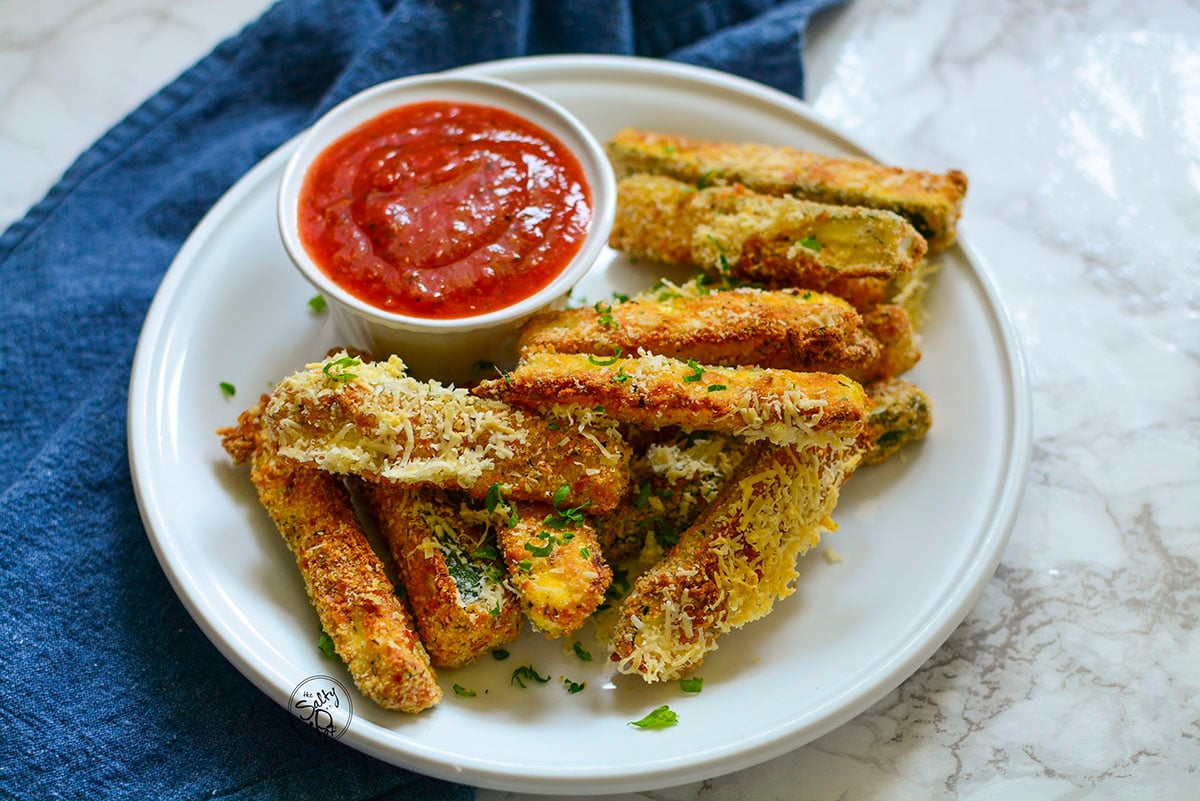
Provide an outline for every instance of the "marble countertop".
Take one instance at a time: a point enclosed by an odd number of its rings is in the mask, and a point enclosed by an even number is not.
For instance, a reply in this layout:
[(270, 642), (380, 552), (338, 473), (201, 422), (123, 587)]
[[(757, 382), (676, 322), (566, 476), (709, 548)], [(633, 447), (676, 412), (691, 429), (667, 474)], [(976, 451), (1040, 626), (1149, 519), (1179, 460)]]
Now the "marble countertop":
[[(1112, 0), (974, 3), (969, 0), (855, 0), (819, 17), (810, 32), (808, 97), (817, 110), (895, 164), (966, 171), (972, 182), (962, 230), (992, 272), (1025, 351), (1033, 389), (1033, 457), (1023, 504), (1000, 566), (975, 607), (939, 651), (908, 680), (856, 719), (793, 753), (729, 776), (626, 798), (684, 799), (1001, 798), (1043, 799), (1200, 798), (1200, 244), (1200, 6), (1181, 0), (1123, 3)], [(0, 229), (21, 216), (86, 146), (152, 92), (266, 8), (260, 0), (1, 0), (0, 13)], [(519, 796), (480, 790), (487, 801)]]

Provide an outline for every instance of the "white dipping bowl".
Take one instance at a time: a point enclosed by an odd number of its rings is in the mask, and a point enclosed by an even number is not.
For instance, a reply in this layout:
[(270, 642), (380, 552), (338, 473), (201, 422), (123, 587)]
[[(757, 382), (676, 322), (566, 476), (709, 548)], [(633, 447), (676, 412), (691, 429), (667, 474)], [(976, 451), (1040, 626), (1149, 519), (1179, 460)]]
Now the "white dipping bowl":
[[(481, 361), (509, 367), (515, 359), (516, 338), (523, 323), (540, 311), (564, 307), (568, 291), (586, 274), (605, 248), (615, 214), (617, 182), (600, 143), (575, 117), (550, 99), (503, 80), (445, 74), (430, 74), (389, 81), (360, 92), (328, 111), (302, 136), (282, 175), (278, 198), (278, 223), (284, 247), (303, 276), (325, 297), (345, 345), (363, 349), (380, 359), (395, 353), (403, 359), (413, 377), (462, 384), (479, 377), (478, 366)], [(509, 306), (468, 317), (439, 319), (411, 316), (377, 308), (340, 287), (316, 263), (303, 244), (298, 230), (300, 193), (311, 164), (327, 147), (365, 122), (398, 107), (427, 101), (468, 103), (502, 109), (530, 121), (558, 139), (579, 161), (590, 189), (592, 214), (587, 233), (577, 253), (549, 284), (532, 295)]]

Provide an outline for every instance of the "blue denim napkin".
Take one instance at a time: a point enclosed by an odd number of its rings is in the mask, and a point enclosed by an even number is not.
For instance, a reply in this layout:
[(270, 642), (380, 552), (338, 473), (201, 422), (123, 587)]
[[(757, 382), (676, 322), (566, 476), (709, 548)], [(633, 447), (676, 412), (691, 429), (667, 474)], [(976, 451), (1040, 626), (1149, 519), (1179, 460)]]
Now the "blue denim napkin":
[(385, 79), (491, 59), (557, 52), (596, 52), (668, 58), (718, 68), (801, 95), (803, 35), (810, 15), (839, 0), (631, 0), (597, 3), (586, 0), (491, 0), (487, 2), (284, 0), (141, 106), (82, 155), (47, 196), (0, 237), (0, 610), (0, 797), (152, 799), (188, 798), (465, 799), (473, 790), (397, 769), (331, 741), (313, 745), (297, 736), (287, 711), (267, 699), (222, 658), (189, 617), (163, 576), (145, 536), (131, 487), (125, 441), (125, 415), (131, 358), (147, 307), (171, 259), (205, 211), (248, 169), (338, 100)]

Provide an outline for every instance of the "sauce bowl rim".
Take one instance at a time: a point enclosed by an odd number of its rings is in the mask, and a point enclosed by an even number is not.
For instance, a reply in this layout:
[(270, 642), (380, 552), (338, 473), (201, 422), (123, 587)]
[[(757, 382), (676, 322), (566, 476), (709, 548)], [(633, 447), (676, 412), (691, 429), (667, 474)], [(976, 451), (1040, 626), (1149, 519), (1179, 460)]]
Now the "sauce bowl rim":
[[(597, 261), (606, 246), (616, 213), (616, 177), (599, 140), (577, 117), (556, 102), (539, 93), (503, 79), (446, 72), (422, 74), (393, 79), (366, 88), (333, 106), (300, 135), (281, 177), (277, 199), (277, 223), (284, 248), (299, 271), (326, 299), (372, 324), (399, 331), (452, 333), (507, 325), (544, 310), (574, 287)], [(298, 227), (299, 196), (311, 163), (331, 144), (363, 123), (393, 109), (416, 103), (438, 100), (470, 103), (502, 109), (516, 115), (554, 135), (578, 161), (587, 180), (590, 193), (591, 217), (582, 244), (563, 269), (545, 286), (529, 296), (505, 307), (470, 316), (447, 318), (421, 317), (387, 311), (371, 304), (343, 289), (320, 268), (301, 242)]]

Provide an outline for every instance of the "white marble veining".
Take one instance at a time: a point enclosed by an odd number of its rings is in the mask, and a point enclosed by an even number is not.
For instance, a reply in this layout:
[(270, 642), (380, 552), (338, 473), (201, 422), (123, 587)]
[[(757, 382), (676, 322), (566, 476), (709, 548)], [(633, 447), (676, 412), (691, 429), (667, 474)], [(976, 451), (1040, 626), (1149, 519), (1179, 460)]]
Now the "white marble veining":
[[(905, 683), (858, 718), (794, 753), (713, 781), (625, 797), (679, 800), (924, 798), (1001, 799), (1200, 798), (1200, 243), (1200, 6), (1183, 0), (1060, 0), (1056, 2), (943, 0), (854, 0), (817, 20), (809, 41), (809, 97), (817, 109), (896, 164), (964, 169), (972, 183), (962, 230), (992, 271), (1025, 349), (1033, 385), (1034, 455), (1024, 502), (1009, 547), (980, 601), (943, 647)], [(258, 13), (266, 3), (237, 0), (0, 0), (0, 225), (7, 225), (38, 199), (79, 151), (148, 94)], [(525, 797), (481, 790), (485, 801)]]
[(0, 0), (0, 229), (5, 228), (45, 193), (86, 147), (150, 95), (212, 49), (217, 42), (237, 32), (271, 4), (263, 0)]

